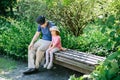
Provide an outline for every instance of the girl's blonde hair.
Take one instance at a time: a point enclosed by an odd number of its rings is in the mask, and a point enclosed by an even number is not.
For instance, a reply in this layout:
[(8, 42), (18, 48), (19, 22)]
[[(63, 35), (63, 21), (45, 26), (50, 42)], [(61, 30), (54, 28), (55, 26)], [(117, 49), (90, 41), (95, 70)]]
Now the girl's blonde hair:
[(61, 34), (57, 31), (56, 30), (56, 35), (60, 35)]

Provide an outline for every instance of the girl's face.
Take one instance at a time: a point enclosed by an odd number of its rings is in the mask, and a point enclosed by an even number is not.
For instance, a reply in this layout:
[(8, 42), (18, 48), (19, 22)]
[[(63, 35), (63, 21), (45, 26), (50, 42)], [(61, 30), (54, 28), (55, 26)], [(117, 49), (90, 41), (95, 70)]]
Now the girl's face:
[(53, 36), (57, 35), (55, 30), (52, 30), (51, 33), (52, 37)]

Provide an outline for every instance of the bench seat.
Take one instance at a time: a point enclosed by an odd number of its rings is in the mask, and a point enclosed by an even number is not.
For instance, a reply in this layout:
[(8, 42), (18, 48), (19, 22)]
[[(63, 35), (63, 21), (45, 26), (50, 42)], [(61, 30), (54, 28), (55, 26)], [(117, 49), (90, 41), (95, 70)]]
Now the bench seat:
[(94, 70), (96, 65), (100, 64), (98, 63), (105, 60), (105, 57), (102, 57), (87, 53), (81, 52), (74, 50), (69, 49), (65, 51), (61, 51), (54, 53), (54, 63), (60, 65), (71, 69), (82, 73), (88, 74)]

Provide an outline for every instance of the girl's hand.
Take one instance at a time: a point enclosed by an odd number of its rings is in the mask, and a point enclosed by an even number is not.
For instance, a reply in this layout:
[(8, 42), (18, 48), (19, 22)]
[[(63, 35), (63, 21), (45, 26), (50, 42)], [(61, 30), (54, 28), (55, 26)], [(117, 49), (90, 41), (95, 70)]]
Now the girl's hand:
[(64, 51), (68, 50), (66, 49), (68, 48), (63, 48), (62, 46), (61, 50)]
[(50, 49), (52, 46), (52, 42), (49, 47)]
[(51, 48), (51, 46), (48, 47)]

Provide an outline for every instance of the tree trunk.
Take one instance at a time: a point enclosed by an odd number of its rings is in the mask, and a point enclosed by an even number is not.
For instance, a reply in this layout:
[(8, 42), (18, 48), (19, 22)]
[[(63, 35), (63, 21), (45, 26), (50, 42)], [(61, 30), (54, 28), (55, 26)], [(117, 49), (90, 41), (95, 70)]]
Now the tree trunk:
[(12, 17), (14, 14), (12, 4), (10, 7), (10, 13)]
[(6, 16), (6, 11), (4, 7), (1, 7), (0, 10), (0, 14)]

